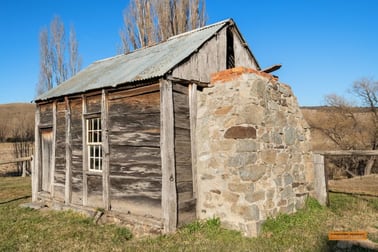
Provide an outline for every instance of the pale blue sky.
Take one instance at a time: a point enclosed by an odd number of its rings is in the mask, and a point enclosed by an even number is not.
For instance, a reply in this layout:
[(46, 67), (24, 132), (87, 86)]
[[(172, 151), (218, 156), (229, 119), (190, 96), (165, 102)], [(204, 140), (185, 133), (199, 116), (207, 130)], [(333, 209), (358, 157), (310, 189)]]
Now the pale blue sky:
[[(313, 106), (322, 105), (324, 95), (331, 93), (346, 95), (346, 91), (354, 81), (363, 77), (378, 79), (378, 0), (273, 0), (269, 1), (253, 0), (207, 0), (208, 24), (228, 18), (233, 18), (249, 45), (262, 68), (278, 63), (284, 65), (277, 73), (281, 81), (291, 86), (301, 106)], [(0, 29), (1, 33), (0, 48), (0, 103), (29, 102), (35, 98), (35, 87), (38, 80), (39, 54), (38, 36), (42, 26), (48, 26), (54, 15), (60, 15), (67, 28), (73, 23), (76, 30), (80, 53), (83, 59), (83, 68), (94, 61), (116, 55), (120, 42), (118, 33), (122, 26), (122, 12), (129, 2), (125, 0), (5, 0), (0, 2)]]

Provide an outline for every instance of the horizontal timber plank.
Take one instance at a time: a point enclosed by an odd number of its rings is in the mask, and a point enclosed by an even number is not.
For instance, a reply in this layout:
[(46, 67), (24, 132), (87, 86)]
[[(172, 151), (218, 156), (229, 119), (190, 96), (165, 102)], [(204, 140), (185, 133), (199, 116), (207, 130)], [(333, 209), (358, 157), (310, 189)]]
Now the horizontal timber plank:
[(177, 84), (179, 83), (174, 83), (172, 87), (173, 93), (177, 92), (181, 94), (188, 95), (188, 87), (186, 84), (185, 86), (183, 85)]
[(114, 92), (109, 93), (109, 100), (113, 100), (120, 99), (127, 97), (137, 96), (140, 95), (153, 92), (156, 92), (160, 90), (159, 84), (157, 83), (158, 84), (153, 84), (148, 86), (125, 90)]
[(177, 180), (177, 192), (179, 193), (183, 193), (188, 192), (192, 193), (192, 181), (186, 181), (178, 182)]
[(18, 158), (11, 160), (4, 161), (0, 161), (0, 165), (7, 164), (15, 163), (19, 162), (28, 161), (32, 160), (32, 157), (30, 156), (28, 157)]
[(338, 150), (336, 151), (314, 151), (314, 153), (323, 155), (340, 156), (356, 155), (367, 156), (378, 156), (378, 150)]
[(110, 142), (110, 145), (116, 145), (142, 147), (154, 147), (159, 148), (160, 146), (160, 135), (159, 133), (147, 132), (123, 132), (117, 131), (119, 132), (112, 132), (112, 133), (109, 138)]

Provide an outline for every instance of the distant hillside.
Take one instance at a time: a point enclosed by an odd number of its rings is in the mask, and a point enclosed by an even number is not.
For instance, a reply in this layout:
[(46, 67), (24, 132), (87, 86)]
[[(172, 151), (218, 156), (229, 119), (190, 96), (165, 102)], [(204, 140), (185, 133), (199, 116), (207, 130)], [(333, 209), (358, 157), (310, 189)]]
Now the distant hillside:
[(11, 138), (13, 133), (16, 128), (29, 127), (34, 127), (34, 122), (35, 104), (31, 103), (11, 103), (9, 104), (0, 104), (0, 139), (3, 134), (5, 139)]
[(313, 150), (332, 150), (337, 149), (337, 146), (330, 140), (320, 131), (313, 128), (313, 122), (322, 121), (324, 121), (322, 119), (326, 117), (327, 111), (326, 107), (318, 106), (314, 107), (301, 107), (301, 110), (304, 117), (308, 123), (310, 127), (311, 133), (311, 139)]
[[(34, 127), (35, 104), (31, 103), (13, 103), (9, 104), (0, 104), (0, 136), (1, 134), (1, 130), (5, 128), (6, 130), (5, 139), (12, 137), (12, 131), (17, 127)], [(302, 114), (307, 121), (311, 127), (313, 122), (318, 122), (322, 121), (327, 114), (333, 111), (327, 107), (321, 106), (315, 106), (313, 107), (301, 107)], [(311, 130), (312, 144), (314, 150), (328, 150), (337, 149), (337, 147), (321, 132), (312, 128)], [(355, 108), (357, 113), (364, 113), (369, 112), (367, 108)]]
[[(335, 114), (334, 107), (320, 106), (314, 107), (301, 107), (302, 114), (310, 126), (313, 150), (336, 150), (340, 148), (325, 135), (321, 130), (316, 129), (315, 130), (316, 126), (329, 127), (336, 126), (333, 123), (334, 120), (337, 120)], [(371, 113), (370, 109), (366, 107), (356, 107), (351, 110), (352, 112), (358, 120), (364, 122), (366, 127), (372, 122), (368, 119), (369, 113)], [(353, 131), (353, 126), (349, 127), (346, 127), (343, 129), (348, 131), (348, 138), (361, 137), (357, 133)]]

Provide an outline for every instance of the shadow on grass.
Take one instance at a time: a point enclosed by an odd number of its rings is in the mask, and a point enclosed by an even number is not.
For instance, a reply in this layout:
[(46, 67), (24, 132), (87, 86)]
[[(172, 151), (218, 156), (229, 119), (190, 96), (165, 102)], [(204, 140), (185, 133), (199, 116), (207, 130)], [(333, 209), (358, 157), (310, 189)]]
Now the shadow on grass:
[(328, 251), (352, 251), (350, 252), (359, 251), (377, 251), (378, 249), (378, 244), (368, 240), (363, 240), (359, 241), (328, 241), (327, 246), (328, 244)]
[(12, 199), (2, 202), (0, 202), (0, 206), (1, 205), (9, 203), (23, 199), (26, 199), (31, 197), (31, 195), (26, 195), (28, 196), (17, 197), (19, 198)]

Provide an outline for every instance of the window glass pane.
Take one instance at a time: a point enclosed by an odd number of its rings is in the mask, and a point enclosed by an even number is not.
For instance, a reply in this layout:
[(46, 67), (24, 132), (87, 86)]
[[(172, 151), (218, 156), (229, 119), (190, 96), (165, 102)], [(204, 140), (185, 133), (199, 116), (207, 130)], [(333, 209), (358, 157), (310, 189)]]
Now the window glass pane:
[(90, 151), (89, 156), (92, 157), (94, 156), (94, 149), (93, 151), (94, 146), (89, 146), (89, 151), (90, 149), (89, 153)]
[(98, 142), (97, 139), (97, 132), (95, 132), (91, 133), (93, 134), (93, 138), (92, 143), (97, 143)]
[(98, 157), (99, 155), (99, 150), (98, 146), (95, 146), (95, 152), (94, 157)]
[(99, 170), (99, 159), (96, 158), (95, 161), (94, 169), (97, 170)]

